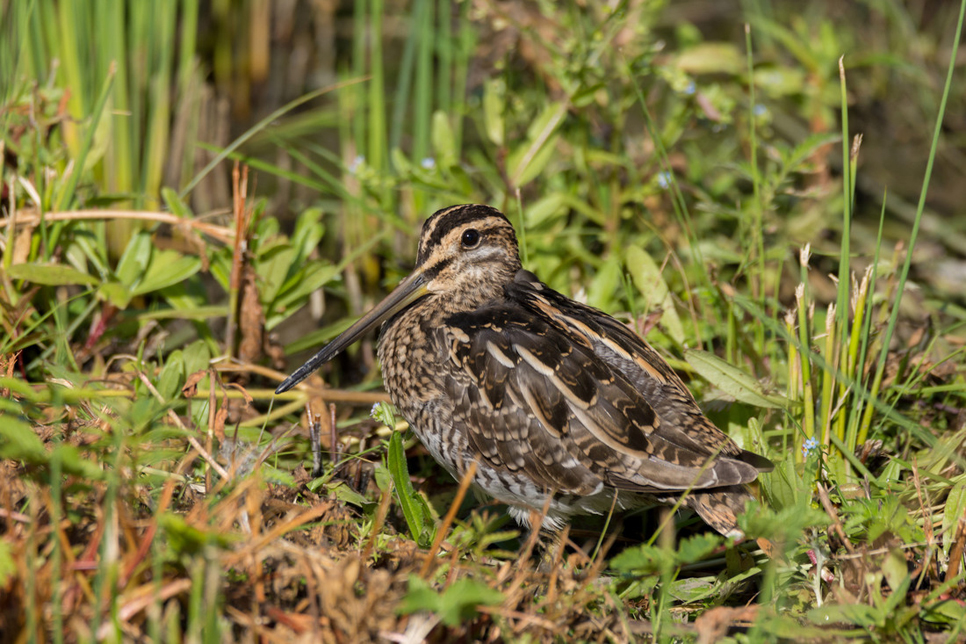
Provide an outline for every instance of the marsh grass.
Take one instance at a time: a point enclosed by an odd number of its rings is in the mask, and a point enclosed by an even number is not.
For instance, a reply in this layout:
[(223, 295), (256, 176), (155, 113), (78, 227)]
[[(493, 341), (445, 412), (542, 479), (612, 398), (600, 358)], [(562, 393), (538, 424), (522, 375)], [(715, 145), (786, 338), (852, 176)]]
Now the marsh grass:
[[(38, 1), (4, 5), (2, 108), (4, 169), (0, 439), (0, 633), (21, 641), (145, 640), (236, 641), (241, 639), (599, 641), (673, 640), (956, 641), (964, 637), (966, 512), (962, 297), (932, 280), (917, 237), (954, 255), (958, 223), (940, 235), (926, 206), (948, 109), (961, 116), (962, 80), (955, 68), (963, 11), (931, 29), (900, 7), (871, 11), (881, 35), (900, 35), (909, 49), (885, 51), (870, 26), (833, 22), (812, 6), (800, 17), (767, 3), (746, 3), (733, 39), (713, 39), (666, 7), (632, 1), (603, 6), (372, 0), (353, 3), (332, 83), (268, 108), (198, 165), (188, 115), (202, 93), (199, 58), (211, 61), (215, 87), (250, 98), (257, 84), (242, 82), (226, 30), (250, 28), (272, 11), (256, 1), (229, 20), (221, 4), (208, 16), (192, 1), (158, 6)], [(650, 340), (685, 377), (714, 420), (743, 446), (770, 456), (777, 468), (760, 479), (761, 500), (742, 520), (747, 542), (728, 543), (689, 517), (666, 512), (575, 523), (555, 548), (509, 523), (501, 508), (476, 500), (432, 462), (385, 403), (369, 339), (297, 391), (271, 396), (292, 355), (332, 338), (408, 270), (422, 218), (456, 201), (499, 205), (517, 225), (526, 265), (556, 289), (620, 316)], [(877, 92), (866, 76), (884, 69), (918, 91), (909, 108), (928, 112), (933, 132), (917, 207), (906, 225), (892, 205), (902, 198), (860, 190), (863, 154), (879, 132), (856, 132), (851, 112)], [(258, 176), (300, 187), (313, 197), (284, 225), (274, 215), (285, 208), (259, 191)], [(202, 187), (234, 161), (230, 213), (195, 212)], [(251, 29), (251, 74), (264, 74), (267, 30)], [(210, 18), (221, 38), (199, 45), (197, 26)], [(108, 48), (89, 40), (96, 33), (115, 34)], [(336, 15), (318, 7), (317, 26)]]

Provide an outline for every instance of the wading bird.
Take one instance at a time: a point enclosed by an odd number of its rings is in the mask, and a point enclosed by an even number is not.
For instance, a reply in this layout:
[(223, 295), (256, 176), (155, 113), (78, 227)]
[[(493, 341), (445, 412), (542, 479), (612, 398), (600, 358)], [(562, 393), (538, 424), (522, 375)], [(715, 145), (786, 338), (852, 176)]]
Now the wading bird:
[(476, 462), (475, 484), (510, 508), (510, 513), (519, 523), (528, 524), (531, 511), (548, 508), (542, 527), (558, 530), (574, 515), (607, 513), (612, 506), (621, 511), (653, 502), (673, 504), (681, 500), (715, 530), (727, 536), (741, 536), (735, 517), (752, 497), (746, 486), (773, 465), (765, 458), (741, 449), (705, 416), (682, 381), (659, 354), (622, 323), (600, 311), (566, 298), (522, 268), (514, 228), (497, 209), (481, 205), (458, 205), (437, 212), (423, 224), (414, 271), (379, 304), (284, 381), (275, 392), (289, 390), (377, 324), (383, 324), (378, 351), (386, 387), (394, 403), (433, 457), (458, 479)]

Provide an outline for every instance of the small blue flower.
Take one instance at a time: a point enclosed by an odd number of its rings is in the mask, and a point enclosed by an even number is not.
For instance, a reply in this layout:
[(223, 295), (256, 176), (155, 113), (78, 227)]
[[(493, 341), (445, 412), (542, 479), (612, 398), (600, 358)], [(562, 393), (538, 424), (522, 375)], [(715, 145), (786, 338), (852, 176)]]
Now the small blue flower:
[(362, 155), (357, 155), (349, 166), (348, 171), (353, 174), (357, 172), (361, 165), (365, 163), (365, 157)]
[(756, 104), (753, 109), (753, 112), (756, 117), (760, 117), (765, 115), (768, 111), (766, 107), (762, 104)]
[(811, 453), (817, 449), (818, 443), (814, 437), (806, 440), (802, 446), (803, 456), (807, 458)]
[(377, 413), (379, 409), (380, 403), (376, 402), (377, 403), (374, 403), (370, 411), (370, 417), (375, 418)]
[(671, 173), (667, 171), (663, 171), (657, 174), (657, 182), (659, 186), (663, 189), (667, 189), (671, 185), (672, 177)]
[(694, 95), (696, 92), (696, 86), (694, 81), (689, 81), (684, 89), (684, 93), (688, 95)]
[(428, 157), (421, 160), (421, 166), (425, 169), (430, 170), (435, 168), (436, 164), (435, 159), (431, 157)]

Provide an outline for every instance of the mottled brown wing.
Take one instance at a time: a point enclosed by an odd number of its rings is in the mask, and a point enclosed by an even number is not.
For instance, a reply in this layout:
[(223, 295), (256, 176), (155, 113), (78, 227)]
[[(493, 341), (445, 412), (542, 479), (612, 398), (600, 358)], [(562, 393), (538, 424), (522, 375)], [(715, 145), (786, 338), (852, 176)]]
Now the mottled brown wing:
[[(619, 365), (609, 364), (607, 352), (594, 347), (604, 341), (593, 338), (593, 329), (577, 334), (529, 301), (514, 297), (510, 301), (451, 317), (439, 332), (440, 349), (456, 369), (447, 384), (448, 395), (456, 402), (455, 422), (463, 424), (471, 446), (493, 466), (513, 471), (524, 469), (535, 482), (563, 493), (589, 494), (605, 485), (640, 492), (698, 489), (743, 483), (755, 479), (756, 467), (724, 454), (724, 448), (741, 453), (722, 433), (724, 440), (709, 444), (661, 415)], [(685, 390), (684, 402), (698, 408)]]
[(509, 290), (510, 298), (536, 314), (547, 319), (563, 333), (581, 342), (589, 343), (600, 358), (625, 376), (655, 411), (663, 424), (662, 429), (677, 432), (674, 442), (682, 441), (692, 449), (705, 450), (747, 463), (759, 471), (770, 471), (774, 466), (768, 459), (740, 448), (704, 415), (686, 386), (677, 374), (655, 350), (625, 325), (605, 313), (567, 298), (543, 284), (529, 271), (519, 271)]

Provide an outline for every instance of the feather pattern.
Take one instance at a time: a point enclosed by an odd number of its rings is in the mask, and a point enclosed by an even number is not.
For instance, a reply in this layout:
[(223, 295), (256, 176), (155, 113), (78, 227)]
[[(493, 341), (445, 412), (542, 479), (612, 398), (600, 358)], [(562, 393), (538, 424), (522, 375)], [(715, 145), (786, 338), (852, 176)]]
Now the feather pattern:
[(319, 353), (278, 388), (283, 392), (375, 325), (384, 323), (379, 352), (385, 384), (394, 402), (431, 454), (458, 479), (472, 461), (478, 464), (474, 482), (486, 492), (511, 506), (511, 513), (523, 523), (551, 497), (544, 527), (559, 528), (574, 514), (606, 512), (613, 504), (620, 510), (655, 501), (673, 503), (681, 500), (720, 533), (739, 534), (735, 518), (751, 495), (746, 485), (772, 466), (768, 460), (741, 448), (706, 418), (685, 385), (658, 353), (626, 326), (602, 312), (564, 297), (521, 267), (514, 228), (500, 212), (487, 206), (467, 205), (440, 210), (424, 223), (414, 272), (377, 307)]

